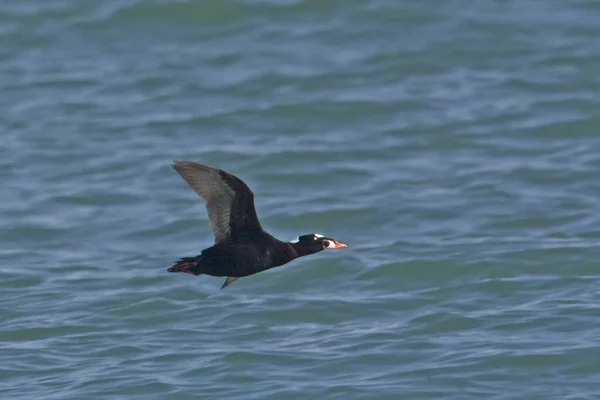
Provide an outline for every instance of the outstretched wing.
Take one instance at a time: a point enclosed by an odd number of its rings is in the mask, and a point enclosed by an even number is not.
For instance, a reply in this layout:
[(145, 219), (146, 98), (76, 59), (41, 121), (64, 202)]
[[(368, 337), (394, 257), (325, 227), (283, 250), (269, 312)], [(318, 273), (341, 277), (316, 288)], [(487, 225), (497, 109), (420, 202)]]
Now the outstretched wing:
[(227, 277), (221, 288), (221, 290), (225, 288), (231, 284), (239, 278), (236, 277)]
[(191, 162), (183, 161), (175, 161), (174, 168), (198, 195), (202, 197), (207, 203), (207, 210), (210, 224), (215, 236), (215, 244), (229, 238), (234, 238), (257, 232), (263, 232), (257, 217), (254, 202), (254, 194), (245, 183), (238, 178), (222, 170)]

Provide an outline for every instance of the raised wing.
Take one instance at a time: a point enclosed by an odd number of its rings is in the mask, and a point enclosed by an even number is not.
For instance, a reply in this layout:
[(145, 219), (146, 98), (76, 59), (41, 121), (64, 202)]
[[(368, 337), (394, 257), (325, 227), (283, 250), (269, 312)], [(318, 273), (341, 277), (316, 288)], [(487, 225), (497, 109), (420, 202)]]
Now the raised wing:
[(256, 232), (262, 232), (262, 228), (258, 220), (254, 204), (254, 194), (245, 183), (238, 178), (222, 170), (191, 162), (183, 161), (175, 161), (174, 168), (198, 195), (202, 197), (207, 203), (207, 210), (210, 224), (215, 236), (215, 244), (227, 239), (233, 239)]

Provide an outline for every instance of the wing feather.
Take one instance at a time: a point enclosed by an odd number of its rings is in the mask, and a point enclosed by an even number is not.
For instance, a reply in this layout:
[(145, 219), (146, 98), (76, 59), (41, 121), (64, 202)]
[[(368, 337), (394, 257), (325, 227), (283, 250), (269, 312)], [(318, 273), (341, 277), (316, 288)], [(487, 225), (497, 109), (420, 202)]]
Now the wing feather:
[(175, 161), (174, 168), (197, 194), (207, 202), (207, 211), (211, 227), (215, 236), (215, 244), (223, 240), (262, 230), (256, 214), (254, 203), (254, 195), (245, 183), (238, 178), (222, 170), (191, 162), (181, 161)]

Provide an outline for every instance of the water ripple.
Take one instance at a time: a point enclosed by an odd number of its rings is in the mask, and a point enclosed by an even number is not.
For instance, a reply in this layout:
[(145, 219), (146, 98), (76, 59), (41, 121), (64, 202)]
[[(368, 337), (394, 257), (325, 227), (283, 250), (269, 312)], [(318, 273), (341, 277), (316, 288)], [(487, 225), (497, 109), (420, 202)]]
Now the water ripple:
[[(598, 5), (592, 1), (470, 4), (453, 0), (433, 8), (424, 4), (375, 0), (352, 4), (333, 1), (225, 1), (212, 4), (183, 0), (78, 2), (74, 0), (5, 2), (0, 7), (0, 56), (2, 127), (0, 174), (4, 186), (0, 229), (0, 328), (1, 392), (12, 399), (117, 398), (139, 399), (236, 398), (242, 399), (339, 398), (594, 398), (597, 389), (598, 207), (598, 148)], [(304, 233), (321, 232), (349, 243), (348, 251), (316, 255), (242, 280), (221, 292), (221, 278), (183, 276), (165, 271), (177, 257), (196, 254), (213, 241), (203, 204), (170, 167), (172, 159), (190, 159), (222, 167), (242, 177), (254, 189), (261, 222), (274, 235), (287, 240)]]

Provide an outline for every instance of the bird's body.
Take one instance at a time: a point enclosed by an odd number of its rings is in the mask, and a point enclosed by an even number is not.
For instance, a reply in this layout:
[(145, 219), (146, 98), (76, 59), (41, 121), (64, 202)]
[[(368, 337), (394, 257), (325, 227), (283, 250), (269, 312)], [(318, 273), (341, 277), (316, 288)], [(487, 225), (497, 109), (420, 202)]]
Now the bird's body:
[(238, 178), (224, 171), (192, 162), (176, 161), (174, 167), (186, 181), (206, 202), (211, 227), (215, 235), (215, 244), (195, 257), (183, 257), (168, 272), (183, 272), (195, 275), (228, 276), (223, 288), (240, 277), (248, 276), (275, 267), (283, 265), (299, 257), (318, 252), (324, 249), (346, 247), (346, 245), (318, 234), (300, 236), (296, 241), (288, 242), (280, 241), (263, 230), (257, 217), (254, 205), (254, 195), (245, 183)]
[(209, 275), (216, 276), (223, 276), (242, 277), (251, 275), (265, 270), (274, 267), (282, 265), (297, 257), (296, 253), (289, 243), (287, 244), (276, 239), (267, 234), (263, 237), (257, 238), (260, 240), (247, 240), (221, 243), (204, 250), (201, 255), (197, 257), (198, 265), (197, 264), (198, 272)]

